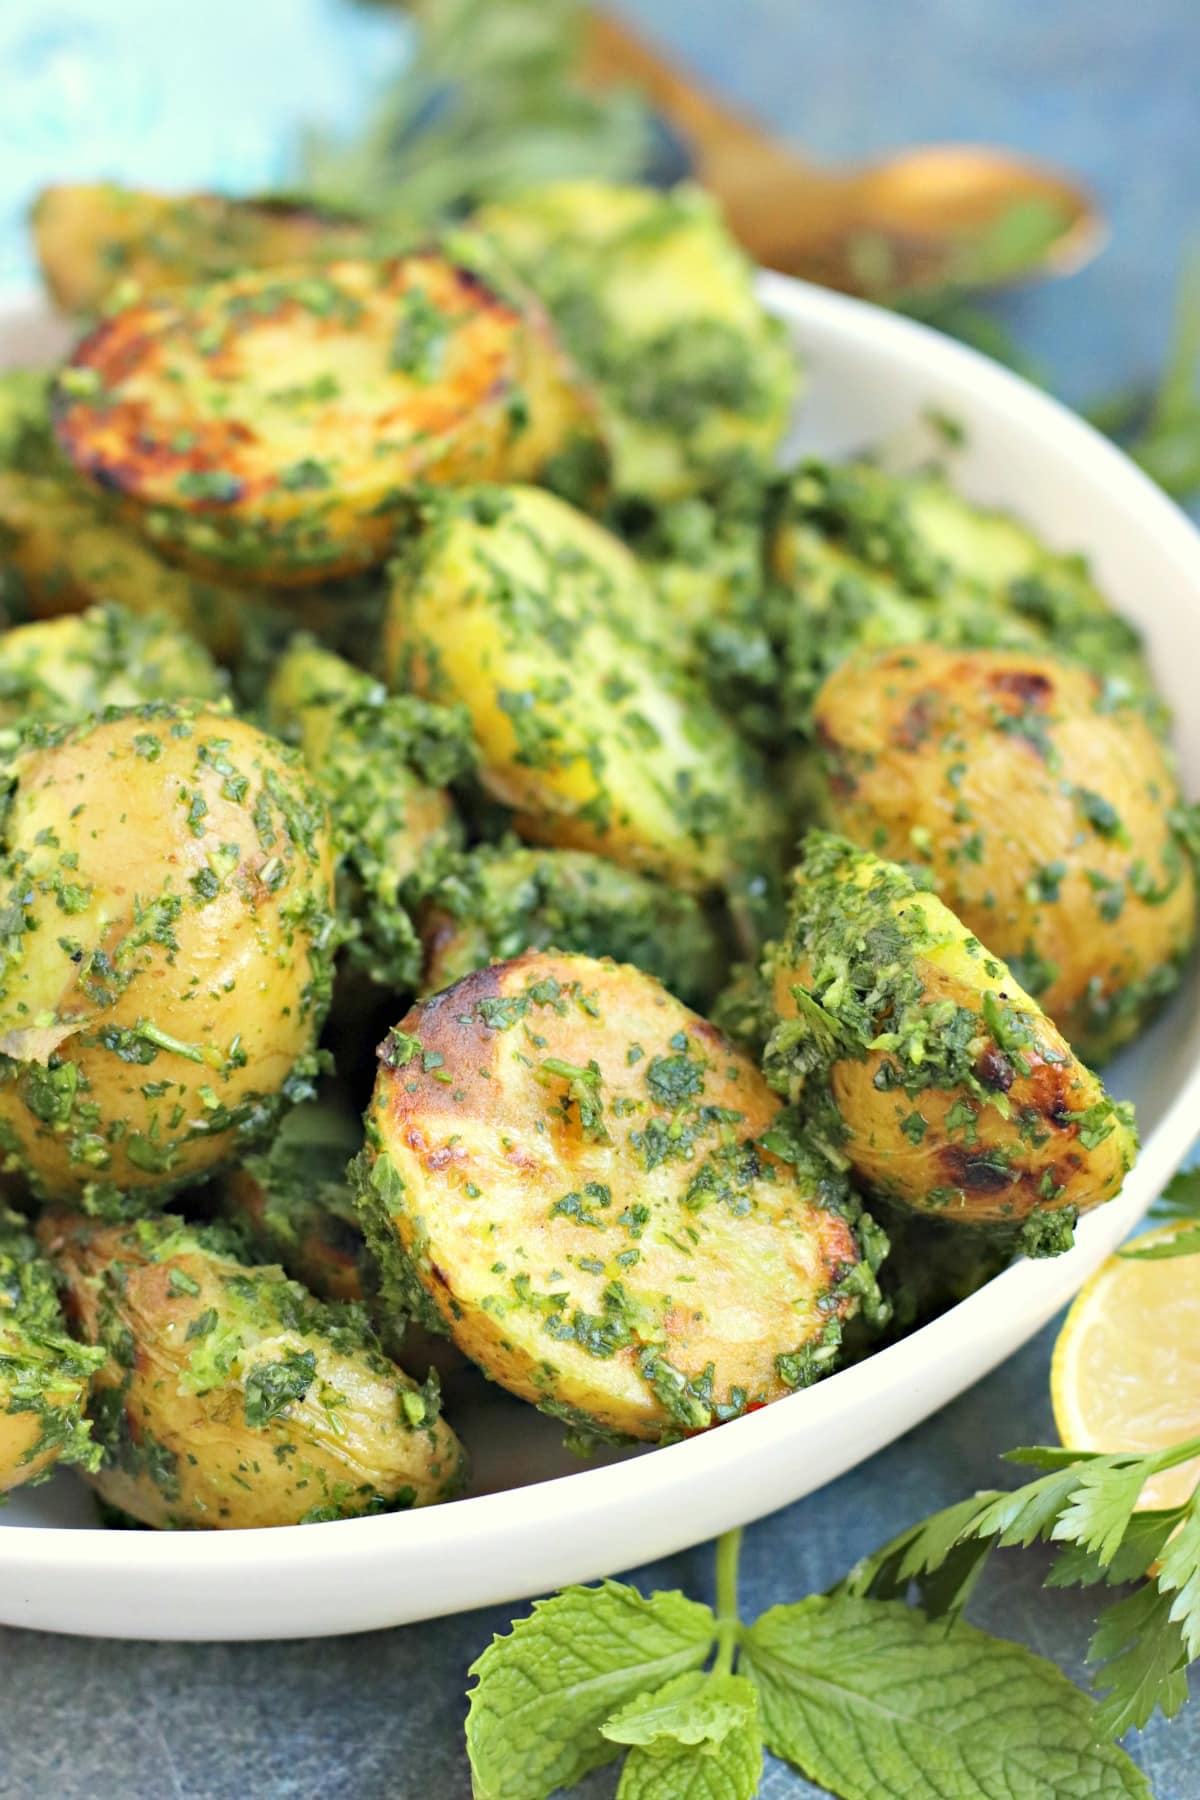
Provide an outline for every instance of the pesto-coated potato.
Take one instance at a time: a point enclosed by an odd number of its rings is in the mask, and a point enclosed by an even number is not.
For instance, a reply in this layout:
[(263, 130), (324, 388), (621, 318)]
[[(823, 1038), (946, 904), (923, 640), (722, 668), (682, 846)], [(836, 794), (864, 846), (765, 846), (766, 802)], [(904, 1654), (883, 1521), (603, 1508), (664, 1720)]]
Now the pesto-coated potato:
[(0, 468), (0, 592), (12, 589), (14, 603), (35, 620), (78, 612), (100, 603), (113, 603), (138, 616), (161, 615), (195, 637), (219, 658), (236, 654), (244, 640), (248, 607), (246, 596), (218, 583), (205, 581), (170, 565), (126, 529), (111, 520), (95, 497), (59, 473), (32, 473)]
[(331, 977), (333, 860), (326, 811), (295, 753), (231, 715), (156, 703), (71, 727), (33, 727), (9, 761), (3, 878), (5, 956), (0, 978), (0, 1144), (40, 1194), (74, 1199), (92, 1183), (151, 1192), (193, 1179), (231, 1156), (307, 1086)]
[(833, 1364), (843, 1322), (875, 1291), (869, 1267), (861, 1261), (851, 1193), (799, 1147), (789, 1163), (763, 1145), (780, 1109), (754, 1065), (641, 970), (585, 957), (544, 951), (479, 971), (413, 1009), (381, 1047), (379, 1079), (369, 1112), (360, 1201), (369, 1244), (382, 1261), (386, 1291), (430, 1326), (439, 1326), (498, 1383), (581, 1429), (655, 1441), (708, 1427), (805, 1384)]
[(227, 1226), (196, 1227), (168, 1214), (122, 1226), (51, 1212), (39, 1223), (39, 1236), (65, 1283), (65, 1304), (75, 1331), (107, 1353), (93, 1386), (89, 1416), (103, 1459), (91, 1479), (104, 1500), (149, 1525), (168, 1528), (233, 1529), (307, 1523), (435, 1503), (454, 1494), (461, 1479), (464, 1455), (452, 1431), (439, 1417), (435, 1388), (420, 1389), (384, 1356), (358, 1309), (321, 1304), (277, 1267), (247, 1263)]
[(591, 181), (561, 181), (482, 208), (473, 222), (496, 240), (550, 310), (579, 364), (596, 383), (612, 448), (614, 484), (619, 492), (657, 500), (676, 497), (723, 477), (736, 458), (768, 465), (787, 425), (797, 388), (797, 358), (782, 326), (765, 311), (754, 292), (752, 267), (726, 229), (714, 200), (690, 185), (663, 194), (647, 187), (617, 186)]
[(166, 195), (105, 183), (52, 185), (40, 192), (31, 211), (34, 245), (45, 284), (57, 305), (70, 312), (95, 312), (117, 287), (150, 291), (203, 281), (253, 268), (321, 261), (362, 252), (368, 235), (360, 223), (306, 202), (268, 196), (244, 201), (210, 193)]
[(426, 958), (421, 991), (433, 994), (492, 961), (505, 961), (527, 950), (553, 948), (627, 962), (657, 977), (670, 991), (689, 1004), (700, 1005), (714, 993), (725, 973), (726, 961), (718, 937), (697, 899), (653, 878), (635, 874), (588, 852), (485, 845), (463, 860), (436, 886), (420, 918)]
[(82, 340), (56, 381), (52, 402), (57, 442), (83, 477), (168, 558), (251, 585), (307, 585), (384, 560), (418, 483), (531, 478), (580, 431), (594, 435), (591, 409), (538, 306), (499, 290), (477, 266), (434, 249), (378, 262), (338, 261), (317, 270), (260, 271), (134, 303), (113, 313)]
[(383, 640), (390, 680), (435, 700), (460, 700), (470, 713), (487, 789), (516, 812), (517, 831), (533, 841), (595, 852), (627, 867), (662, 875), (682, 889), (698, 891), (728, 883), (742, 867), (773, 862), (778, 821), (766, 778), (730, 723), (715, 711), (701, 685), (683, 672), (678, 629), (643, 577), (631, 552), (603, 529), (545, 490), (480, 488), (440, 500), (426, 530), (398, 563)]
[(783, 669), (780, 702), (788, 727), (805, 740), (810, 735), (812, 702), (823, 680), (851, 654), (924, 641), (955, 647), (988, 647), (1049, 652), (1104, 676), (1116, 692), (1133, 692), (1154, 712), (1153, 686), (1133, 627), (1115, 613), (1091, 580), (1083, 558), (1054, 553), (1017, 519), (971, 505), (936, 475), (895, 476), (865, 464), (831, 465), (809, 460), (793, 472), (776, 498), (767, 557), (774, 581), (768, 593), (768, 623)]
[(777, 1020), (763, 1063), (775, 1089), (803, 1108), (811, 1133), (869, 1194), (961, 1224), (1023, 1227), (1023, 1248), (1043, 1252), (1069, 1244), (1073, 1218), (1117, 1194), (1136, 1153), (1131, 1111), (1113, 1101), (1003, 962), (982, 946), (937, 897), (920, 889), (904, 870), (824, 833), (810, 833), (786, 935), (768, 954), (765, 967)]
[(473, 766), (474, 752), (466, 713), (431, 705), (413, 696), (389, 696), (384, 686), (308, 637), (296, 638), (278, 663), (266, 693), (266, 715), (272, 727), (296, 743), (329, 803), (339, 857), (339, 906), (349, 935), (348, 954), (355, 967), (394, 990), (413, 989), (420, 975), (423, 951), (411, 917), (417, 891), (431, 885), (461, 840), (461, 831), (447, 783)]
[(925, 863), (945, 904), (1009, 967), (1086, 1061), (1099, 1062), (1137, 1031), (1154, 1005), (1175, 986), (1194, 934), (1196, 903), (1192, 863), (1176, 832), (1180, 794), (1166, 756), (1139, 706), (1112, 693), (1099, 676), (1041, 655), (916, 646), (851, 660), (827, 680), (816, 700), (815, 719), (830, 823), (843, 835), (888, 857)]
[(94, 1465), (98, 1456), (84, 1415), (90, 1379), (103, 1361), (102, 1353), (75, 1342), (66, 1331), (52, 1271), (21, 1218), (0, 1208), (0, 1493), (46, 1477), (56, 1462)]
[(83, 613), (30, 623), (0, 634), (0, 725), (17, 725), (27, 718), (68, 720), (153, 700), (218, 700), (224, 691), (225, 679), (202, 647), (160, 615), (140, 617), (108, 604)]

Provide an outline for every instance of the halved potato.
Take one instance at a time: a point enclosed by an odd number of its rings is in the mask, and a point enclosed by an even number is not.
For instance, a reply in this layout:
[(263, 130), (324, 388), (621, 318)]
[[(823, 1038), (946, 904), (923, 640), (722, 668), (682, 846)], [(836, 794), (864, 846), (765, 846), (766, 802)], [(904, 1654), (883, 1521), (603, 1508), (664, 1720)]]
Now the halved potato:
[(797, 356), (782, 325), (765, 310), (754, 291), (752, 266), (726, 228), (713, 198), (689, 184), (665, 193), (650, 188), (580, 180), (549, 183), (510, 200), (484, 207), (473, 222), (495, 240), (545, 302), (578, 362), (597, 386), (613, 451), (613, 481), (619, 492), (657, 500), (673, 498), (726, 478), (731, 463), (748, 460), (767, 467), (786, 427), (798, 385)]
[(51, 185), (39, 193), (31, 214), (34, 244), (45, 283), (57, 305), (71, 312), (95, 312), (119, 284), (149, 291), (207, 280), (253, 268), (312, 262), (361, 253), (368, 237), (360, 222), (287, 196), (240, 200), (212, 193), (166, 195), (105, 183)]
[(951, 650), (928, 644), (853, 659), (826, 681), (817, 698), (815, 720), (829, 820), (841, 834), (888, 857), (924, 863), (948, 906), (1013, 972), (1087, 1062), (1101, 1061), (1138, 1030), (1155, 1004), (1176, 985), (1195, 932), (1196, 899), (1192, 864), (1174, 829), (1180, 798), (1174, 774), (1140, 707), (1113, 694), (1099, 676), (1036, 653)]
[(83, 613), (27, 624), (0, 634), (0, 723), (16, 725), (29, 718), (68, 720), (99, 713), (111, 706), (129, 706), (153, 700), (218, 700), (225, 690), (225, 679), (201, 646), (158, 614), (140, 618), (115, 606), (101, 606)]
[(764, 1146), (780, 1109), (752, 1062), (645, 973), (607, 961), (543, 951), (477, 972), (413, 1009), (384, 1043), (368, 1127), (360, 1201), (369, 1241), (402, 1304), (444, 1331), (498, 1383), (582, 1429), (657, 1441), (708, 1427), (812, 1380), (834, 1362), (842, 1324), (874, 1288), (853, 1228), (857, 1212), (848, 1189), (825, 1183), (818, 1163), (797, 1147), (789, 1164)]
[(350, 960), (374, 980), (396, 991), (415, 988), (421, 969), (422, 949), (411, 915), (419, 894), (432, 884), (461, 842), (461, 830), (447, 783), (474, 766), (474, 749), (465, 712), (431, 705), (413, 696), (389, 696), (384, 685), (307, 637), (297, 637), (278, 662), (266, 693), (266, 715), (273, 728), (296, 743), (329, 803), (339, 857), (339, 906), (345, 920)]
[(803, 1107), (810, 1131), (867, 1192), (959, 1224), (1024, 1226), (1026, 1249), (1065, 1248), (1074, 1218), (1118, 1193), (1136, 1151), (1131, 1109), (1113, 1101), (1001, 960), (990, 953), (934, 895), (918, 888), (906, 871), (825, 833), (809, 833), (786, 937), (767, 954), (766, 967), (778, 1022), (767, 1046), (764, 1066), (775, 1089)]
[(534, 841), (596, 852), (628, 867), (661, 875), (695, 892), (732, 881), (740, 869), (772, 864), (780, 823), (765, 775), (728, 720), (715, 711), (703, 688), (684, 671), (679, 629), (625, 547), (595, 523), (543, 489), (474, 489), (441, 499), (424, 533), (398, 564), (383, 638), (390, 683), (437, 700), (461, 700), (469, 710), (488, 791), (515, 810), (517, 831)]
[(8, 762), (9, 797), (4, 829), (5, 959), (0, 986), (0, 1141), (9, 1161), (49, 1198), (76, 1198), (96, 1182), (146, 1194), (197, 1178), (269, 1128), (283, 1105), (307, 1091), (331, 980), (333, 857), (326, 811), (295, 752), (228, 714), (159, 702), (69, 727), (35, 727)]
[(537, 304), (501, 291), (456, 240), (455, 256), (431, 249), (379, 262), (342, 260), (318, 269), (250, 272), (199, 288), (147, 298), (112, 314), (79, 344), (55, 383), (53, 406), (57, 440), (78, 471), (167, 556), (247, 585), (305, 585), (376, 564), (385, 557), (417, 484), (532, 477), (579, 432), (595, 435), (588, 403)]
[(90, 1380), (104, 1359), (101, 1353), (75, 1342), (67, 1333), (50, 1264), (42, 1258), (24, 1220), (0, 1207), (0, 1494), (47, 1476), (56, 1462), (94, 1465), (99, 1455), (84, 1415)]
[(689, 1004), (700, 1005), (716, 991), (728, 963), (716, 933), (697, 899), (653, 878), (634, 874), (603, 858), (584, 852), (508, 846), (481, 846), (449, 871), (432, 893), (420, 921), (426, 956), (422, 992), (434, 993), (492, 961), (503, 961), (531, 949), (554, 948), (631, 963), (662, 981), (668, 989)]
[(76, 1332), (108, 1353), (93, 1386), (90, 1415), (104, 1459), (90, 1479), (106, 1501), (147, 1524), (166, 1528), (235, 1529), (307, 1523), (436, 1503), (457, 1491), (464, 1461), (460, 1444), (438, 1413), (435, 1388), (420, 1389), (384, 1356), (358, 1309), (321, 1304), (277, 1267), (250, 1265), (227, 1226), (195, 1227), (169, 1214), (127, 1225), (110, 1225), (73, 1215), (49, 1213), (39, 1222), (39, 1238), (64, 1279), (66, 1306)]

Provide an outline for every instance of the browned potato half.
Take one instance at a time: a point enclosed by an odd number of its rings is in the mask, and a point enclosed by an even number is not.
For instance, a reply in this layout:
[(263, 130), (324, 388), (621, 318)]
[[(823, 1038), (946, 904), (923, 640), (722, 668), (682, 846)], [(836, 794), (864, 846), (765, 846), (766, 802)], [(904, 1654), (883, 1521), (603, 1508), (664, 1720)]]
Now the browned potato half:
[(1097, 1063), (1137, 1031), (1154, 1005), (1175, 986), (1194, 935), (1196, 902), (1191, 860), (1176, 832), (1180, 793), (1163, 749), (1138, 706), (1115, 695), (1097, 675), (1044, 656), (1012, 651), (957, 651), (925, 643), (853, 660), (826, 680), (816, 703), (816, 732), (826, 779), (828, 818), (840, 833), (888, 857), (925, 863), (944, 902), (1011, 970), (1086, 1060)]
[(763, 1146), (780, 1108), (755, 1067), (716, 1030), (638, 969), (581, 956), (543, 951), (480, 971), (414, 1008), (384, 1043), (369, 1123), (360, 1200), (369, 1241), (400, 1304), (443, 1330), (498, 1383), (581, 1429), (655, 1441), (706, 1428), (809, 1382), (833, 1364), (843, 1322), (873, 1287), (855, 1235), (853, 1197), (800, 1149), (790, 1164)]
[(627, 867), (663, 876), (680, 888), (697, 892), (733, 881), (741, 869), (768, 867), (775, 858), (779, 821), (766, 777), (728, 720), (715, 710), (705, 690), (682, 669), (677, 626), (623, 543), (544, 489), (472, 489), (440, 500), (422, 536), (398, 563), (385, 631), (385, 656), (392, 686), (413, 688), (430, 700), (460, 700), (470, 713), (484, 783), (494, 796), (515, 809), (520, 835), (538, 842), (595, 852)]
[(0, 992), (0, 1140), (10, 1161), (48, 1198), (74, 1198), (93, 1183), (151, 1192), (200, 1176), (269, 1126), (284, 1101), (306, 1091), (330, 983), (332, 855), (326, 812), (296, 755), (253, 727), (220, 712), (155, 703), (75, 726), (38, 728), (12, 755), (3, 865), (7, 953)]
[(463, 1469), (462, 1447), (439, 1415), (435, 1389), (421, 1389), (385, 1358), (358, 1309), (324, 1305), (275, 1266), (251, 1266), (227, 1226), (194, 1227), (168, 1214), (122, 1226), (51, 1212), (40, 1222), (39, 1237), (65, 1281), (65, 1304), (76, 1332), (108, 1353), (94, 1384), (90, 1413), (102, 1460), (91, 1480), (106, 1501), (147, 1524), (167, 1528), (235, 1529), (315, 1522), (434, 1503), (456, 1492)]
[(251, 272), (195, 289), (150, 297), (113, 313), (79, 344), (54, 386), (53, 407), (57, 440), (78, 471), (167, 556), (247, 585), (305, 585), (376, 564), (385, 557), (417, 483), (529, 478), (580, 432), (593, 435), (590, 409), (538, 305), (502, 292), (473, 264), (427, 249), (381, 262), (340, 260), (321, 269)]
[(365, 228), (354, 220), (288, 197), (242, 200), (206, 193), (171, 196), (106, 184), (56, 184), (41, 191), (32, 211), (34, 244), (46, 286), (57, 305), (71, 312), (95, 312), (119, 284), (149, 291), (216, 278), (246, 269), (327, 260), (360, 252), (366, 240)]
[(803, 1108), (812, 1137), (872, 1195), (961, 1224), (1024, 1227), (1023, 1248), (1044, 1254), (1067, 1246), (1075, 1217), (1117, 1194), (1137, 1149), (1130, 1108), (1115, 1103), (1000, 959), (992, 955), (934, 895), (918, 888), (906, 871), (825, 833), (810, 833), (785, 938), (768, 953), (766, 966), (777, 1022), (766, 1049), (765, 1068), (776, 1089)]
[(0, 1208), (0, 1494), (45, 1477), (56, 1462), (94, 1464), (98, 1456), (84, 1414), (90, 1380), (103, 1359), (99, 1352), (79, 1344), (68, 1335), (59, 1304), (53, 1273), (21, 1218)]

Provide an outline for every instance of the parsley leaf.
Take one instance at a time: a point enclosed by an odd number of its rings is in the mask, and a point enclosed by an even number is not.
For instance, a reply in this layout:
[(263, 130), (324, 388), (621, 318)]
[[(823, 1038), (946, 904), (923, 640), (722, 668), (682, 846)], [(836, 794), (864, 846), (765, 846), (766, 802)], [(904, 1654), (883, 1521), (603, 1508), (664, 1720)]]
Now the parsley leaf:
[(962, 1800), (993, 1800), (1000, 1794), (1036, 1793), (1046, 1800), (1151, 1795), (1146, 1780), (1118, 1745), (1096, 1741), (1094, 1705), (1057, 1668), (1018, 1645), (991, 1637), (961, 1622), (937, 1623), (901, 1604), (843, 1597), (816, 1597), (767, 1611), (743, 1638), (742, 1665), (758, 1687), (766, 1746), (845, 1800), (887, 1800), (934, 1791)]
[(1182, 1227), (1167, 1240), (1139, 1249), (1136, 1242), (1117, 1253), (1125, 1259), (1155, 1261), (1200, 1253), (1200, 1166), (1180, 1171), (1174, 1176), (1156, 1202), (1149, 1222), (1153, 1225), (1177, 1223)]
[(540, 1800), (619, 1755), (620, 1745), (601, 1734), (601, 1727), (635, 1697), (703, 1664), (714, 1642), (715, 1622), (711, 1609), (672, 1591), (644, 1596), (627, 1585), (609, 1581), (597, 1588), (574, 1587), (536, 1604), (530, 1616), (516, 1621), (509, 1636), (496, 1638), (470, 1670), (477, 1680), (469, 1698), (467, 1742), (477, 1800)]

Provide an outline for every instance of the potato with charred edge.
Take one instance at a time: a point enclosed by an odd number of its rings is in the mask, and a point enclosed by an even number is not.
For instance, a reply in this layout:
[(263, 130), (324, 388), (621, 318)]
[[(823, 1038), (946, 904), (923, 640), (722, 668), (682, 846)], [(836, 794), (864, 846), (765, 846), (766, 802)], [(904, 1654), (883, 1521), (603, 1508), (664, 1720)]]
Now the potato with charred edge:
[(0, 1494), (47, 1477), (56, 1462), (95, 1466), (99, 1455), (84, 1415), (90, 1380), (103, 1361), (102, 1353), (73, 1341), (66, 1331), (51, 1266), (41, 1257), (23, 1219), (0, 1207)]
[(330, 983), (333, 859), (326, 809), (295, 752), (228, 714), (192, 706), (150, 704), (73, 726), (29, 726), (7, 764), (8, 797), (0, 873), (6, 898), (0, 988), (0, 1139), (8, 1158), (46, 1198), (76, 1198), (95, 1183), (150, 1195), (202, 1176), (270, 1127), (282, 1106), (307, 1092)]
[(421, 972), (422, 951), (411, 915), (418, 890), (431, 885), (461, 843), (462, 834), (447, 783), (474, 767), (474, 747), (465, 710), (437, 707), (412, 696), (390, 696), (384, 686), (308, 637), (297, 637), (279, 662), (266, 693), (266, 715), (272, 727), (297, 744), (329, 804), (339, 858), (339, 905), (349, 936), (347, 953), (354, 966), (393, 991), (414, 988)]
[(395, 1302), (450, 1336), (493, 1380), (581, 1430), (656, 1441), (707, 1428), (817, 1378), (834, 1364), (843, 1322), (876, 1292), (856, 1234), (857, 1207), (846, 1184), (796, 1146), (788, 1163), (767, 1146), (780, 1109), (751, 1061), (644, 972), (608, 961), (544, 951), (479, 971), (410, 1011), (382, 1047), (359, 1188), (365, 1228)]
[(729, 884), (744, 867), (770, 864), (780, 824), (763, 771), (703, 689), (681, 666), (676, 625), (623, 544), (544, 489), (472, 489), (438, 500), (422, 534), (398, 561), (385, 629), (385, 657), (391, 686), (466, 705), (480, 750), (482, 782), (495, 797), (515, 809), (518, 833), (536, 842), (595, 852), (628, 868), (660, 875), (688, 892)]
[(1137, 1032), (1154, 1006), (1176, 986), (1194, 936), (1196, 901), (1192, 860), (1178, 834), (1180, 794), (1165, 752), (1138, 705), (1110, 690), (1100, 677), (1047, 657), (1003, 651), (957, 651), (920, 645), (852, 660), (826, 681), (816, 701), (815, 719), (829, 821), (843, 835), (888, 857), (925, 864), (945, 904), (1008, 966), (1087, 1062), (1099, 1062)]
[(701, 1006), (720, 986), (727, 964), (718, 936), (698, 901), (653, 878), (634, 874), (600, 857), (585, 852), (482, 845), (450, 869), (431, 894), (420, 920), (426, 955), (422, 992), (429, 994), (449, 986), (476, 969), (532, 949), (555, 948), (630, 963), (654, 976), (686, 1003)]
[(69, 312), (94, 312), (111, 296), (115, 288), (151, 291), (218, 278), (249, 269), (310, 262), (319, 263), (364, 251), (368, 232), (358, 221), (302, 201), (270, 196), (242, 200), (209, 193), (167, 195), (106, 184), (54, 184), (38, 194), (32, 213), (34, 245), (44, 281), (55, 303)]
[(221, 698), (227, 681), (201, 646), (158, 614), (140, 618), (116, 606), (101, 606), (81, 614), (27, 624), (0, 634), (0, 725), (19, 725), (24, 719), (73, 720), (99, 713), (111, 706), (125, 707), (154, 700), (190, 699), (212, 701)]
[(613, 450), (613, 477), (619, 493), (668, 500), (725, 479), (734, 460), (768, 466), (787, 424), (797, 389), (797, 358), (781, 324), (765, 310), (754, 291), (752, 267), (729, 233), (711, 196), (690, 185), (671, 190), (562, 180), (481, 209), (473, 223), (494, 238), (551, 311), (580, 366), (596, 384)]
[(536, 302), (500, 290), (458, 243), (456, 256), (429, 249), (381, 262), (339, 261), (319, 269), (251, 272), (203, 287), (145, 299), (113, 313), (79, 344), (55, 383), (52, 403), (56, 440), (82, 477), (167, 557), (244, 585), (307, 585), (375, 565), (385, 559), (417, 484), (531, 478), (578, 434), (596, 435), (588, 402)]
[(384, 1356), (359, 1309), (322, 1304), (275, 1266), (249, 1264), (228, 1226), (193, 1226), (169, 1213), (122, 1226), (51, 1212), (39, 1222), (39, 1238), (64, 1280), (66, 1309), (77, 1334), (107, 1353), (92, 1390), (90, 1417), (103, 1460), (90, 1478), (105, 1501), (147, 1524), (163, 1528), (240, 1529), (316, 1522), (436, 1503), (457, 1491), (464, 1466), (461, 1446), (439, 1414), (435, 1387), (419, 1388)]
[(811, 1137), (871, 1195), (963, 1225), (1010, 1226), (1027, 1252), (1046, 1254), (1068, 1247), (1075, 1217), (1117, 1194), (1137, 1150), (1130, 1108), (1114, 1102), (1001, 960), (991, 954), (934, 895), (919, 888), (906, 871), (823, 832), (808, 836), (786, 936), (768, 952), (764, 967), (777, 1020), (763, 1064), (775, 1089), (801, 1107)]

